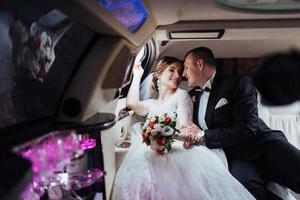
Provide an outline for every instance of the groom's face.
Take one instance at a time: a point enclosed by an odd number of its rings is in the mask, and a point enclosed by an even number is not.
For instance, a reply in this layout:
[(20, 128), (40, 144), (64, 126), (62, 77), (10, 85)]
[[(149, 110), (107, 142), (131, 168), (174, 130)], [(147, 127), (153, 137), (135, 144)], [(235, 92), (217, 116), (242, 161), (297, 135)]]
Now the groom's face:
[(201, 76), (201, 68), (197, 62), (197, 60), (193, 54), (194, 53), (191, 53), (187, 55), (184, 62), (184, 70), (183, 75), (188, 81), (188, 86), (191, 87), (199, 86), (199, 79)]

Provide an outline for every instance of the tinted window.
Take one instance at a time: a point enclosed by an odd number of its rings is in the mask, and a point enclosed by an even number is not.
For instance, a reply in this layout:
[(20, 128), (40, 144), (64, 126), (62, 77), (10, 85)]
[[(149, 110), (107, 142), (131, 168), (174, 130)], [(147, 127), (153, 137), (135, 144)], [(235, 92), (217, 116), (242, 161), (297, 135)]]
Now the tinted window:
[(42, 1), (16, 0), (18, 1), (8, 0), (0, 2), (0, 66), (0, 128), (17, 123), (55, 115), (61, 98), (68, 82), (76, 67), (92, 43), (96, 36), (94, 32), (76, 22), (60, 11), (46, 7)]
[(217, 59), (218, 65), (217, 64), (219, 72), (226, 74), (240, 74), (244, 75), (249, 76), (251, 77), (254, 73), (261, 60), (260, 58), (220, 58), (222, 59)]

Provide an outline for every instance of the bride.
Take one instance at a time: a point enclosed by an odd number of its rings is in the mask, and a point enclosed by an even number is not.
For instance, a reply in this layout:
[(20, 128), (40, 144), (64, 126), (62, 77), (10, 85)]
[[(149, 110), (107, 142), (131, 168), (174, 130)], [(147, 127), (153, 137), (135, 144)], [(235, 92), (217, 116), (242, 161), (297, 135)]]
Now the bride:
[[(205, 146), (198, 146), (188, 149), (183, 148), (183, 142), (177, 141), (172, 144), (172, 150), (168, 153), (161, 156), (142, 143), (141, 128), (141, 124), (136, 124), (132, 126), (131, 135), (131, 146), (116, 175), (113, 191), (112, 200), (194, 200), (198, 199), (205, 200), (213, 200), (225, 199), (229, 200), (254, 199), (254, 197), (228, 172), (225, 154), (220, 149), (215, 151), (209, 149)], [(192, 100), (186, 91), (178, 88), (180, 82), (183, 69), (182, 63), (178, 59), (171, 57), (164, 57), (157, 65), (153, 73), (153, 89), (159, 92), (158, 99), (150, 99), (143, 101), (139, 101), (139, 86), (143, 71), (140, 65), (135, 65), (133, 70), (134, 76), (127, 98), (127, 106), (132, 109), (137, 114), (150, 117), (155, 116), (160, 116), (166, 113), (170, 113), (177, 112), (177, 126), (179, 129), (189, 123), (192, 118)]]

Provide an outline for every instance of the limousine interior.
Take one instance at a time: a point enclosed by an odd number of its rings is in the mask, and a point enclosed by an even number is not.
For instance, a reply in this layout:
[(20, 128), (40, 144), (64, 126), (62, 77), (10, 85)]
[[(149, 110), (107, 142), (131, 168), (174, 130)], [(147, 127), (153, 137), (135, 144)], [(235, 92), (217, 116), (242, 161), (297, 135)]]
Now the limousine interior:
[[(196, 47), (205, 46), (213, 50), (218, 62), (218, 69), (223, 73), (246, 75), (252, 77), (264, 56), (276, 52), (286, 52), (300, 49), (300, 2), (291, 0), (201, 0), (166, 0), (162, 1), (144, 0), (71, 0), (67, 1), (55, 0), (0, 0), (0, 82), (0, 140), (1, 156), (0, 199), (110, 199), (116, 173), (130, 146), (130, 126), (145, 119), (126, 107), (126, 98), (132, 79), (132, 67), (135, 62), (140, 62), (144, 70), (140, 94), (141, 99), (154, 98), (156, 94), (150, 89), (151, 71), (157, 60), (165, 56), (173, 56), (183, 60), (186, 52)], [(259, 115), (271, 128), (283, 130), (290, 142), (300, 149), (300, 104), (296, 102), (283, 107), (271, 107), (258, 103)], [(187, 81), (183, 79), (180, 87), (188, 90)], [(292, 193), (299, 200), (300, 196)]]

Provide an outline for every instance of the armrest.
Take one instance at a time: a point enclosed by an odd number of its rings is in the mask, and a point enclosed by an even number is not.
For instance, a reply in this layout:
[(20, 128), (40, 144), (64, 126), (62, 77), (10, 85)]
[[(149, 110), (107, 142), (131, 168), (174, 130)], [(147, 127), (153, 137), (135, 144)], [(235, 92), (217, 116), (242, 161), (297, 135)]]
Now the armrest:
[(124, 107), (126, 108), (121, 109), (118, 114), (118, 120), (117, 118), (118, 121), (121, 120), (126, 117), (135, 113), (134, 112), (133, 110), (128, 108), (129, 107)]

